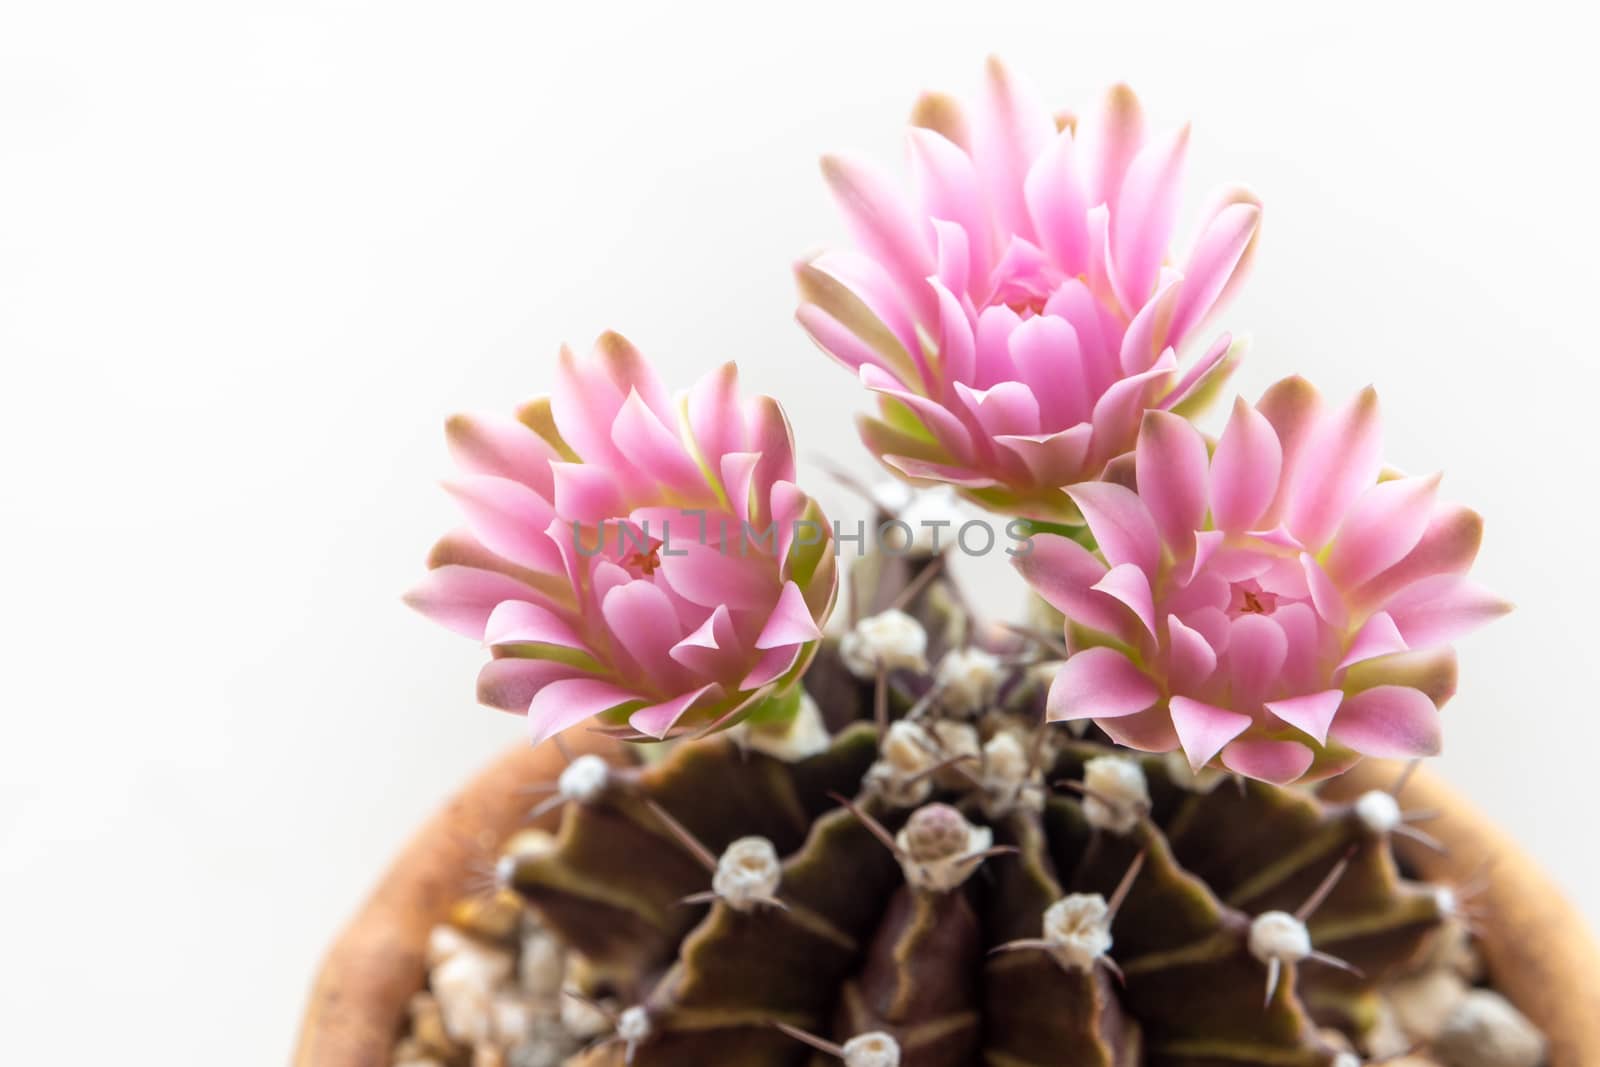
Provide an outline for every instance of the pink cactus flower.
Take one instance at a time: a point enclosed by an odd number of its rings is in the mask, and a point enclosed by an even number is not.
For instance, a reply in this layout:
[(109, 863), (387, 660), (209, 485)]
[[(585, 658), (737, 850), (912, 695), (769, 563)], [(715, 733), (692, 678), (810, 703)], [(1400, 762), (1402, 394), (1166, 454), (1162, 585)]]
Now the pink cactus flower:
[(651, 367), (624, 338), (608, 332), (587, 361), (562, 351), (554, 393), (525, 405), (515, 417), (456, 417), (447, 424), (450, 447), (461, 474), (446, 485), (465, 513), (466, 528), (443, 539), (432, 552), (429, 575), (406, 599), (445, 627), (485, 642), (494, 656), (479, 675), (479, 700), (488, 705), (528, 715), (535, 743), (591, 717), (632, 736), (654, 737), (734, 723), (770, 699), (787, 695), (813, 653), (838, 585), (830, 530), (815, 502), (797, 487), (791, 430), (777, 401), (763, 396), (740, 402), (734, 365), (726, 364), (674, 399), (668, 396)]
[(1329, 410), (1306, 381), (1291, 377), (1270, 388), (1254, 408), (1240, 400), (1214, 448), (1185, 420), (1165, 411), (1146, 414), (1132, 460), (1113, 463), (1106, 480), (1069, 487), (1100, 549), (1095, 554), (1062, 535), (1039, 535), (1017, 565), (1035, 591), (1066, 615), (1070, 654), (1048, 693), (1047, 716), (1053, 720), (1092, 719), (1117, 742), (1149, 752), (1182, 749), (1195, 769), (1208, 764), (1276, 783), (1337, 774), (1364, 756), (1408, 758), (1435, 754), (1441, 746), (1439, 708), (1454, 692), (1456, 667), (1449, 641), (1509, 608), (1465, 578), (1481, 542), (1481, 518), (1470, 510), (1436, 502), (1437, 477), (1403, 477), (1381, 471), (1381, 430), (1376, 396), (1369, 388), (1341, 409)]
[(925, 95), (914, 113), (909, 142), (915, 192), (908, 198), (869, 166), (828, 157), (822, 167), (858, 247), (826, 252), (797, 266), (802, 299), (797, 318), (816, 343), (879, 395), (879, 413), (858, 423), (864, 443), (892, 470), (917, 483), (949, 483), (986, 508), (1048, 522), (1082, 521), (1061, 487), (1094, 478), (1110, 459), (1131, 448), (1145, 409), (1191, 411), (1216, 391), (1240, 356), (1225, 334), (1185, 369), (1177, 353), (1237, 288), (1252, 256), (1260, 219), (1259, 202), (1245, 189), (1223, 189), (1205, 213), (1185, 256), (1169, 256), (1179, 210), (1188, 130), (1147, 134), (1138, 99), (1125, 85), (1111, 89), (1097, 111), (1078, 121), (1055, 118), (1028, 98), (997, 61), (990, 62), (981, 102), (969, 112), (947, 96)]

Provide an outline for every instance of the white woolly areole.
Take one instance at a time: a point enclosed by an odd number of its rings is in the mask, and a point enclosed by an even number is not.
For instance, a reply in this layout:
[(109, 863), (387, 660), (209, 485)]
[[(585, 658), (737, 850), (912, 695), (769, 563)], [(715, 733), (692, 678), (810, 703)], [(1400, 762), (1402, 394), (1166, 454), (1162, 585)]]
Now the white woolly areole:
[(580, 1040), (589, 1040), (611, 1030), (611, 1022), (603, 1011), (586, 1000), (571, 996), (561, 996), (559, 1004), (559, 1019), (562, 1027), (569, 1033)]
[(574, 759), (560, 775), (557, 783), (560, 796), (582, 803), (587, 803), (598, 799), (609, 785), (611, 769), (602, 757), (592, 754), (583, 754)]
[(1015, 731), (1005, 730), (995, 734), (983, 747), (981, 779), (984, 791), (982, 802), (985, 814), (993, 818), (1002, 816), (1022, 803), (1037, 807), (1043, 803), (1043, 791), (1028, 789), (1040, 775), (1030, 765), (1027, 747)]
[(927, 635), (921, 624), (909, 615), (895, 608), (863, 619), (842, 636), (839, 647), (841, 659), (848, 670), (857, 677), (866, 680), (875, 678), (880, 670), (908, 669), (926, 670)]
[(957, 809), (945, 804), (929, 804), (915, 811), (895, 838), (905, 879), (914, 887), (935, 892), (947, 892), (960, 886), (979, 866), (971, 857), (993, 845), (993, 834), (989, 828), (971, 825)]
[(1454, 918), (1460, 916), (1460, 899), (1454, 888), (1444, 885), (1434, 885), (1433, 889), (1436, 907), (1441, 916), (1448, 918)]
[(1083, 807), (1085, 817), (1092, 826), (1118, 834), (1125, 834), (1133, 830), (1150, 807), (1148, 785), (1142, 769), (1134, 760), (1119, 756), (1102, 756), (1088, 760), (1085, 765), (1084, 784), (1086, 791)]
[(1061, 899), (1045, 911), (1043, 919), (1043, 938), (1049, 945), (1049, 953), (1063, 969), (1085, 971), (1091, 969), (1095, 962), (1109, 951), (1113, 943), (1110, 928), (1110, 911), (1105, 898), (1099, 894), (1072, 894)]
[(1354, 811), (1357, 817), (1370, 832), (1380, 835), (1390, 833), (1401, 825), (1402, 815), (1398, 801), (1388, 792), (1381, 790), (1371, 790), (1362, 794), (1354, 804)]
[(885, 1032), (866, 1032), (851, 1039), (842, 1046), (842, 1059), (845, 1067), (898, 1067), (901, 1060), (901, 1051), (895, 1039)]
[(1333, 1061), (1331, 1067), (1362, 1067), (1360, 1059), (1355, 1054), (1348, 1052), (1340, 1052)]
[(745, 742), (750, 748), (785, 762), (797, 762), (825, 752), (832, 741), (818, 706), (809, 694), (802, 690), (798, 709), (793, 719), (787, 722), (768, 725), (742, 725), (735, 728), (741, 731)]
[(1214, 791), (1227, 776), (1224, 772), (1211, 767), (1203, 767), (1197, 772), (1192, 769), (1186, 756), (1181, 750), (1175, 750), (1163, 756), (1163, 763), (1169, 779), (1176, 785), (1192, 793), (1207, 795)]
[(617, 1017), (616, 1034), (622, 1041), (631, 1046), (641, 1043), (649, 1038), (653, 1031), (647, 1011), (644, 1007), (636, 1005), (625, 1010)]
[(940, 661), (935, 676), (941, 706), (956, 714), (971, 715), (986, 710), (993, 701), (1003, 676), (1003, 671), (999, 658), (992, 653), (977, 647), (951, 649)]
[(868, 771), (865, 781), (875, 788), (891, 803), (901, 807), (914, 806), (927, 798), (933, 787), (932, 779), (920, 776), (940, 762), (938, 740), (920, 724), (903, 719), (891, 723), (879, 747), (879, 758)]
[(751, 836), (738, 839), (730, 844), (719, 859), (712, 883), (713, 890), (725, 903), (739, 911), (749, 911), (759, 904), (773, 899), (780, 882), (781, 864), (773, 844), (765, 837)]
[(1311, 937), (1304, 923), (1290, 914), (1280, 911), (1269, 911), (1258, 916), (1252, 921), (1248, 936), (1248, 949), (1254, 957), (1265, 964), (1275, 960), (1286, 963), (1298, 962), (1312, 953)]

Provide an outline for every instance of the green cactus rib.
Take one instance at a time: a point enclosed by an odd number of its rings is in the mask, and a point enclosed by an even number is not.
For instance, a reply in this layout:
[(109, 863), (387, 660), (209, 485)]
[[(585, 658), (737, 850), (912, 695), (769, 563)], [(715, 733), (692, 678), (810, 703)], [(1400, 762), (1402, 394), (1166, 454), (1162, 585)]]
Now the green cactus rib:
[[(1020, 657), (989, 710), (967, 719), (985, 741), (1005, 732), (1041, 741), (1035, 791), (998, 812), (977, 777), (941, 771), (927, 800), (952, 804), (1009, 851), (987, 857), (961, 884), (942, 892), (907, 882), (899, 856), (880, 836), (898, 832), (911, 812), (871, 785), (867, 773), (882, 756), (872, 717), (874, 682), (851, 676), (829, 640), (804, 680), (834, 740), (818, 755), (787, 763), (722, 737), (679, 743), (661, 762), (620, 772), (600, 798), (569, 803), (553, 847), (517, 858), (510, 883), (585, 964), (582, 993), (625, 1008), (642, 1007), (650, 1026), (631, 1046), (614, 1037), (575, 1061), (583, 1067), (821, 1067), (839, 1062), (778, 1029), (780, 1022), (838, 1046), (866, 1031), (886, 1031), (900, 1044), (904, 1067), (1333, 1067), (1340, 1053), (1321, 1028), (1334, 1027), (1359, 1044), (1376, 1021), (1376, 990), (1424, 949), (1443, 919), (1439, 893), (1402, 876), (1385, 833), (1375, 832), (1348, 806), (1329, 805), (1308, 791), (1226, 782), (1199, 792), (1169, 776), (1165, 762), (1042, 726), (1042, 694)], [(1137, 761), (1150, 791), (1150, 811), (1123, 835), (1091, 824), (1085, 799), (1053, 785), (1083, 779), (1086, 761), (1110, 754)], [(681, 832), (715, 856), (740, 837), (763, 836), (783, 859), (775, 902), (740, 908), (707, 896), (713, 877)], [(1138, 861), (1112, 922), (1110, 954), (1083, 967), (1042, 947), (1045, 911), (1069, 893), (1112, 898)], [(1354, 975), (1309, 960), (1285, 966), (1269, 1001), (1266, 967), (1249, 949), (1252, 920), (1268, 911), (1297, 911), (1332, 873), (1339, 876), (1306, 923), (1314, 946), (1357, 968)], [(958, 593), (938, 574), (903, 599), (929, 635), (930, 659), (973, 636)], [(864, 611), (881, 610), (925, 571), (916, 561), (880, 560), (850, 579)], [(928, 715), (931, 672), (902, 671), (889, 680), (890, 716)]]

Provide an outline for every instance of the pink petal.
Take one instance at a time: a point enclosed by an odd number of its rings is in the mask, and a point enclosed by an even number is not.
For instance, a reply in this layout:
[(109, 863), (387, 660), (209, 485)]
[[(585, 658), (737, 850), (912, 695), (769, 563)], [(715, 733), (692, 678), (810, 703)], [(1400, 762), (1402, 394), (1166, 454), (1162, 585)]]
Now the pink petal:
[(782, 645), (761, 652), (754, 667), (739, 684), (740, 690), (750, 690), (760, 688), (782, 677), (793, 667), (804, 651), (804, 645)]
[(1136, 447), (1136, 467), (1139, 498), (1145, 503), (1165, 544), (1178, 553), (1187, 553), (1192, 545), (1194, 535), (1203, 525), (1208, 503), (1209, 461), (1205, 440), (1190, 422), (1170, 413), (1151, 411), (1145, 415)]
[(699, 466), (686, 450), (680, 437), (662, 421), (637, 392), (630, 392), (612, 425), (612, 436), (620, 452), (639, 471), (681, 493), (702, 495), (706, 492), (705, 478)]
[(1089, 394), (1076, 332), (1068, 322), (1055, 316), (1039, 315), (1026, 320), (1013, 331), (1009, 339), (1010, 355), (1020, 377), (1036, 399), (1040, 426), (1047, 430), (1059, 430), (1086, 421), (1091, 414), (1093, 397)]
[(553, 682), (573, 678), (581, 673), (570, 665), (555, 661), (514, 657), (491, 659), (480, 671), (477, 681), (477, 701), (483, 705), (519, 714), (526, 714), (534, 698), (540, 690)]
[(1344, 669), (1355, 663), (1376, 657), (1409, 650), (1408, 646), (1390, 615), (1385, 612), (1378, 612), (1369, 618), (1352, 640), (1348, 651), (1339, 664), (1339, 669)]
[(800, 589), (792, 580), (785, 584), (771, 615), (755, 642), (755, 649), (766, 650), (782, 646), (802, 644), (820, 639), (821, 634)]
[(1414, 548), (1427, 528), (1432, 517), (1439, 475), (1429, 477), (1396, 479), (1378, 483), (1361, 494), (1339, 527), (1329, 554), (1326, 568), (1330, 576), (1343, 587), (1350, 588), (1364, 582), (1397, 563)]
[(1119, 601), (1132, 611), (1152, 637), (1156, 635), (1153, 598), (1149, 580), (1145, 572), (1133, 564), (1122, 564), (1112, 568), (1092, 588)]
[(670, 423), (675, 419), (676, 410), (667, 391), (652, 366), (626, 338), (614, 331), (606, 331), (596, 341), (593, 358), (596, 365), (613, 385), (618, 396), (625, 397), (632, 393), (637, 393), (659, 420)]
[(1351, 695), (1345, 701), (1329, 731), (1334, 740), (1367, 756), (1401, 759), (1437, 755), (1441, 749), (1442, 735), (1439, 713), (1432, 700), (1418, 690), (1396, 685), (1383, 685)]
[(1065, 275), (1074, 277), (1083, 273), (1090, 258), (1086, 214), (1090, 204), (1075, 159), (1072, 133), (1064, 130), (1054, 136), (1030, 167), (1024, 185), (1025, 198), (1040, 245)]
[(1430, 518), (1428, 527), (1414, 548), (1400, 561), (1356, 590), (1351, 599), (1364, 605), (1381, 604), (1398, 591), (1422, 579), (1443, 574), (1459, 574), (1467, 571), (1475, 559), (1482, 539), (1483, 519), (1476, 513), (1460, 506), (1444, 505), (1437, 508)]
[(554, 681), (540, 688), (532, 698), (528, 710), (531, 742), (535, 745), (581, 721), (639, 699), (638, 695), (607, 682), (590, 678), (574, 678)]
[(1234, 619), (1231, 624), (1227, 655), (1228, 666), (1233, 689), (1232, 703), (1239, 707), (1252, 708), (1259, 704), (1274, 687), (1287, 656), (1287, 640), (1283, 630), (1270, 616), (1259, 614), (1244, 614)]
[(1144, 140), (1144, 121), (1138, 98), (1128, 86), (1119, 84), (1110, 88), (1096, 110), (1079, 120), (1076, 136), (1086, 176), (1090, 205), (1111, 203), (1124, 182), (1124, 175)]
[(403, 599), (408, 605), (433, 621), (467, 637), (482, 639), (491, 613), (501, 603), (525, 598), (531, 592), (526, 585), (504, 574), (460, 565), (451, 564), (432, 569)]
[(1239, 531), (1251, 529), (1266, 511), (1277, 491), (1283, 455), (1276, 434), (1264, 415), (1241, 400), (1236, 401), (1228, 423), (1218, 442), (1211, 464), (1211, 507), (1214, 523), (1220, 530)]
[(587, 645), (568, 622), (546, 608), (525, 601), (508, 600), (496, 606), (484, 627), (484, 642), (490, 645), (528, 644), (546, 644), (575, 649), (585, 649)]
[(669, 653), (684, 634), (669, 595), (648, 579), (629, 581), (605, 591), (601, 600), (601, 612), (621, 651), (638, 666), (653, 688), (669, 687), (682, 672)]
[(1271, 525), (1277, 525), (1294, 489), (1294, 473), (1299, 463), (1300, 456), (1322, 416), (1322, 397), (1311, 384), (1301, 377), (1295, 376), (1281, 380), (1268, 388), (1257, 403), (1256, 408), (1271, 425), (1280, 446), (1281, 466), (1277, 495), (1268, 511), (1258, 522)]
[(929, 286), (938, 286), (950, 292), (968, 293), (972, 283), (973, 266), (967, 231), (955, 223), (941, 219), (933, 219), (929, 221), (933, 231), (936, 251), (936, 273), (927, 279)]
[(705, 619), (699, 627), (672, 647), (669, 653), (675, 661), (702, 676), (724, 678), (744, 660), (746, 653), (739, 641), (730, 613), (726, 605), (718, 605)]
[[(1162, 410), (1169, 410), (1186, 418), (1192, 418), (1208, 408), (1213, 398), (1233, 375), (1242, 361), (1246, 343), (1243, 339), (1235, 340), (1230, 334), (1224, 333), (1216, 338), (1202, 356), (1191, 364), (1182, 377), (1161, 399), (1159, 406)], [(1173, 336), (1168, 330), (1168, 344), (1177, 345), (1182, 340)]]
[(973, 155), (1000, 225), (1007, 232), (1032, 240), (1033, 230), (1023, 197), (1024, 184), (1031, 164), (1055, 133), (1054, 124), (1045, 109), (1031, 100), (1000, 63), (992, 57), (988, 64), (981, 105), (973, 131)]
[(909, 136), (914, 187), (923, 214), (932, 219), (947, 220), (961, 227), (967, 236), (973, 278), (987, 278), (993, 260), (995, 241), (979, 187), (978, 175), (967, 153), (940, 134), (931, 130), (914, 128)]
[(1172, 236), (1181, 199), (1181, 183), (1186, 157), (1189, 131), (1187, 126), (1145, 144), (1129, 165), (1110, 218), (1115, 287), (1125, 307), (1140, 306), (1150, 294)]
[(1055, 534), (1039, 533), (1032, 536), (1028, 553), (1013, 557), (1013, 565), (1036, 594), (1076, 623), (1113, 635), (1121, 636), (1129, 632), (1123, 611), (1092, 588), (1108, 574), (1107, 566), (1076, 541)]
[(957, 297), (939, 281), (930, 282), (939, 303), (939, 343), (940, 377), (945, 382), (973, 383), (976, 363), (976, 342), (971, 321)]
[(1457, 575), (1441, 575), (1414, 583), (1388, 601), (1387, 610), (1409, 648), (1420, 649), (1444, 644), (1510, 611), (1511, 605), (1483, 588)]
[(725, 453), (745, 451), (744, 423), (739, 410), (737, 387), (737, 369), (734, 363), (728, 362), (701, 378), (689, 392), (687, 407), (689, 427), (699, 451), (699, 459), (716, 471)]
[(521, 422), (505, 416), (473, 416), (459, 415), (447, 420), (447, 439), (453, 460), (465, 473), (489, 475), (521, 482), (548, 500), (553, 495), (550, 461), (559, 458), (546, 442)]
[(1122, 654), (1110, 648), (1094, 647), (1077, 652), (1069, 657), (1058, 672), (1048, 692), (1046, 718), (1051, 722), (1086, 718), (1107, 719), (1130, 715), (1148, 708), (1160, 698), (1159, 688)]
[(878, 457), (883, 464), (917, 482), (941, 483), (960, 488), (978, 489), (992, 487), (998, 484), (993, 477), (958, 465), (937, 463), (906, 456), (883, 454)]
[(1169, 703), (1170, 714), (1185, 753), (1192, 768), (1198, 770), (1210, 761), (1227, 744), (1249, 727), (1252, 721), (1250, 717), (1181, 696), (1173, 696)]
[(1174, 353), (1168, 348), (1148, 371), (1120, 378), (1095, 402), (1092, 418), (1095, 434), (1093, 451), (1096, 456), (1108, 460), (1134, 447), (1139, 426), (1153, 396), (1160, 391), (1176, 366)]
[(935, 265), (926, 230), (910, 212), (902, 195), (874, 168), (864, 164), (830, 156), (822, 159), (822, 172), (844, 215), (852, 236), (861, 248), (885, 267), (895, 282), (904, 300), (919, 311), (919, 318), (926, 322), (932, 305), (924, 280), (934, 272)]
[(1204, 322), (1238, 272), (1259, 228), (1261, 211), (1259, 203), (1231, 203), (1212, 218), (1193, 249), (1185, 266), (1182, 292), (1168, 333), (1174, 345), (1180, 345), (1192, 328)]
[(1382, 431), (1376, 392), (1369, 387), (1361, 392), (1349, 405), (1318, 423), (1291, 471), (1292, 487), (1285, 524), (1307, 546), (1316, 551), (1325, 545), (1358, 497), (1375, 483), (1381, 467)]
[(1021, 434), (1033, 434), (1041, 431), (1038, 402), (1033, 391), (1021, 382), (1004, 380), (985, 390), (974, 390), (960, 383), (955, 384), (956, 393), (976, 414), (983, 427), (992, 435)]
[(1363, 661), (1352, 665), (1345, 674), (1344, 684), (1346, 689), (1353, 692), (1387, 685), (1407, 687), (1421, 691), (1438, 707), (1443, 707), (1456, 693), (1459, 676), (1459, 666), (1454, 650), (1446, 646), (1417, 652), (1400, 653)]
[(777, 482), (793, 482), (797, 474), (792, 431), (781, 405), (771, 396), (758, 395), (749, 402), (746, 415), (748, 448), (760, 456), (752, 481), (753, 491), (760, 504), (758, 508), (763, 517), (767, 517), (766, 504)]
[(1054, 433), (1023, 435), (998, 435), (995, 439), (998, 444), (1020, 459), (1033, 477), (1035, 484), (1046, 486), (1059, 486), (1079, 481), (1091, 473), (1085, 469), (1092, 438), (1092, 427), (1082, 423)]
[(1119, 485), (1090, 482), (1069, 487), (1066, 491), (1082, 512), (1103, 555), (1113, 566), (1129, 562), (1150, 574), (1157, 573), (1161, 556), (1160, 540), (1154, 520), (1143, 501), (1133, 492)]
[(555, 511), (562, 519), (578, 521), (587, 524), (597, 524), (626, 515), (628, 507), (614, 469), (591, 463), (553, 463)]
[(1299, 558), (1313, 605), (1318, 615), (1334, 628), (1342, 629), (1348, 618), (1348, 607), (1339, 589), (1311, 554), (1302, 552)]
[(682, 694), (667, 701), (638, 709), (631, 714), (628, 721), (629, 726), (643, 734), (660, 739), (664, 738), (681, 717), (705, 694), (719, 688), (715, 685), (706, 685)]
[[(749, 524), (752, 516), (751, 501), (754, 474), (761, 457), (754, 452), (731, 452), (723, 455), (718, 466), (719, 475), (733, 512), (732, 518), (739, 523)], [(730, 536), (742, 535), (742, 530), (731, 531)]]
[(777, 598), (779, 587), (770, 560), (758, 554), (743, 557), (735, 552), (724, 553), (719, 546), (720, 534), (714, 522), (707, 535), (707, 543), (686, 544), (674, 536), (672, 553), (661, 551), (661, 574), (672, 589), (689, 602), (709, 608), (725, 603), (731, 610), (763, 609)]
[(796, 313), (796, 320), (819, 348), (853, 373), (866, 364), (885, 366), (887, 362), (873, 346), (825, 311), (813, 304), (801, 304)]
[(1129, 375), (1138, 374), (1151, 368), (1163, 352), (1172, 347), (1168, 340), (1167, 326), (1181, 289), (1173, 281), (1165, 282), (1158, 292), (1138, 310), (1125, 332), (1119, 352), (1119, 362), (1124, 373)]
[(1314, 758), (1312, 750), (1299, 742), (1246, 739), (1232, 742), (1222, 751), (1222, 762), (1229, 769), (1244, 776), (1277, 784), (1287, 784), (1300, 778), (1310, 767)]
[(1211, 677), (1217, 665), (1217, 653), (1199, 631), (1186, 625), (1176, 615), (1167, 615), (1167, 624), (1169, 649), (1168, 682), (1173, 691), (1194, 691)]
[(560, 572), (561, 564), (559, 552), (544, 532), (556, 515), (550, 503), (529, 487), (517, 481), (484, 475), (470, 475), (445, 483), (445, 488), (458, 502), (475, 537), (489, 550), (509, 561), (531, 569)]
[(1308, 734), (1320, 745), (1326, 744), (1328, 728), (1344, 698), (1342, 690), (1333, 689), (1265, 703), (1267, 710), (1282, 721)]

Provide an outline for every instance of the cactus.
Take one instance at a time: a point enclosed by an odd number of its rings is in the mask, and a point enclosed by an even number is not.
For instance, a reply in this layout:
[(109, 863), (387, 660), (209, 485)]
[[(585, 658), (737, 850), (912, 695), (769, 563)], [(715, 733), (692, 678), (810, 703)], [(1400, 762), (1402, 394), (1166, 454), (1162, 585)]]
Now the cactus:
[[(1043, 724), (1042, 704), (1052, 652), (1046, 640), (979, 628), (936, 557), (876, 557), (851, 572), (855, 630), (826, 640), (806, 678), (806, 716), (819, 716), (829, 735), (825, 745), (787, 745), (767, 727), (680, 743), (662, 759), (606, 767), (584, 756), (556, 788), (567, 807), (556, 838), (507, 854), (499, 876), (583, 962), (568, 973), (571, 996), (608, 1006), (614, 1032), (571, 1062), (585, 1067), (814, 1066), (842, 1062), (852, 1067), (1114, 1067), (1347, 1066), (1378, 1021), (1378, 991), (1450, 917), (1450, 896), (1403, 877), (1389, 848), (1393, 834), (1414, 832), (1387, 793), (1330, 805), (1309, 791), (1231, 779)], [(892, 606), (916, 621), (923, 648), (900, 649), (881, 672), (851, 634)]]

